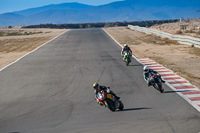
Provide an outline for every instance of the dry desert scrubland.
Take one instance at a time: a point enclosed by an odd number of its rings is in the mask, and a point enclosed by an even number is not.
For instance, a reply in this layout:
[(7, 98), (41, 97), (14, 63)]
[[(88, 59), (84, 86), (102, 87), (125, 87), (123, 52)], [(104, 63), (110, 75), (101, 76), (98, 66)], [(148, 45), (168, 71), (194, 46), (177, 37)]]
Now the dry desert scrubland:
[(1, 28), (0, 31), (0, 69), (11, 63), (22, 56), (38, 47), (39, 46), (52, 39), (58, 35), (67, 30), (63, 29), (25, 29), (18, 27), (14, 28)]
[(158, 24), (155, 25), (150, 28), (154, 29), (166, 32), (173, 34), (184, 35), (195, 37), (196, 37), (200, 38), (200, 18), (196, 18), (198, 19), (188, 19), (179, 21), (175, 23), (167, 23), (158, 25)]

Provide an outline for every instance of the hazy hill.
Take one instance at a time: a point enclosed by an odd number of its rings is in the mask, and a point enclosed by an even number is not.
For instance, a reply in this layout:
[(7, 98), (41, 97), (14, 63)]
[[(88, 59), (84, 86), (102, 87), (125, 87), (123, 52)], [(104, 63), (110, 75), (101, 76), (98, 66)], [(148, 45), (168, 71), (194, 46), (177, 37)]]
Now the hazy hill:
[(44, 6), (43, 7), (33, 8), (25, 10), (15, 12), (13, 12), (17, 14), (26, 16), (35, 14), (49, 11), (58, 10), (66, 11), (67, 10), (76, 10), (81, 11), (79, 10), (85, 9), (91, 7), (92, 7), (92, 6), (81, 4), (74, 2), (76, 3), (67, 3), (59, 4), (55, 5), (55, 4)]
[(29, 9), (21, 11), (15, 12), (10, 13), (0, 14), (0, 26), (21, 25), (29, 25), (45, 23), (52, 23), (56, 24), (67, 23), (81, 23), (102, 22), (125, 21), (132, 21), (151, 20), (176, 19), (181, 17), (188, 18), (193, 18), (200, 17), (200, 13), (196, 11), (200, 9), (200, 0), (152, 0), (154, 1), (146, 0), (127, 0), (123, 1), (114, 2), (109, 4), (98, 6), (92, 6), (76, 3), (66, 3), (54, 5), (49, 5), (41, 7)]

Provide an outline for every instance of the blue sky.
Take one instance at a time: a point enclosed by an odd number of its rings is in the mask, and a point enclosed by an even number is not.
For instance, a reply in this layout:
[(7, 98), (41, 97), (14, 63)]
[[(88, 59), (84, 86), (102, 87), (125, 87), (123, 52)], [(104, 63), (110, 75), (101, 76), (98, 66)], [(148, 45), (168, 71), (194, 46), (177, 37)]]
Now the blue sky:
[(16, 11), (22, 10), (30, 8), (38, 7), (51, 4), (67, 3), (70, 2), (77, 2), (90, 5), (100, 5), (110, 3), (116, 1), (123, 1), (121, 0), (0, 0), (0, 14), (2, 13)]

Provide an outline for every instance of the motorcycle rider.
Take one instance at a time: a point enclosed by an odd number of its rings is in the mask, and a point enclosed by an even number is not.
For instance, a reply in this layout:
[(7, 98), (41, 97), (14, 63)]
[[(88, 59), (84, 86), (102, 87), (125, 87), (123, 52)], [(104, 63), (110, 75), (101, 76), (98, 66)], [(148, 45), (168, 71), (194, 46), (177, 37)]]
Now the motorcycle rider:
[[(124, 60), (125, 62), (124, 53), (126, 50), (129, 54), (130, 52), (131, 57), (132, 56), (132, 51), (128, 45), (126, 44), (124, 44), (124, 47), (122, 49), (121, 54), (123, 58), (123, 62)], [(130, 62), (131, 60), (131, 59), (130, 57)]]
[[(149, 87), (151, 85), (151, 81), (150, 76), (153, 74), (158, 74), (158, 72), (151, 69), (147, 66), (144, 66), (143, 71), (144, 69), (144, 79), (148, 84)], [(160, 78), (162, 83), (166, 83), (165, 82), (161, 77), (161, 75), (159, 75), (159, 79)]]
[(110, 90), (110, 87), (103, 86), (99, 85), (96, 81), (93, 85), (93, 87), (95, 91), (94, 90), (95, 96), (95, 98), (100, 105), (102, 106), (102, 105), (98, 100), (97, 96), (98, 92), (102, 91), (100, 90), (107, 91), (105, 92), (112, 94), (120, 103), (120, 97), (117, 96), (114, 92)]

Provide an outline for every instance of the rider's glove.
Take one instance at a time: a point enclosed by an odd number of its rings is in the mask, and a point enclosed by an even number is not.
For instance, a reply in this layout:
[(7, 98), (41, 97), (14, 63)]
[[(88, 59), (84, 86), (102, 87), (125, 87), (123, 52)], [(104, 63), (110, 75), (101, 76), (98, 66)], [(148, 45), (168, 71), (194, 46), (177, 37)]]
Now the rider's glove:
[(110, 87), (107, 87), (107, 91), (106, 89), (107, 93), (110, 93)]

